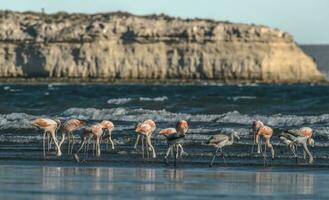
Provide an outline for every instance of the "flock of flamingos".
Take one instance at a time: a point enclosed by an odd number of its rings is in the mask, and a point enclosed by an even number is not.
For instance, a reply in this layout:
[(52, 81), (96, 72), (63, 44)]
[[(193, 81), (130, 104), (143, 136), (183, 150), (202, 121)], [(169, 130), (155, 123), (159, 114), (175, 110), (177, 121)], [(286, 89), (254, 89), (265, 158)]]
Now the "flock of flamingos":
[[(50, 149), (53, 142), (56, 146), (57, 156), (62, 156), (61, 148), (67, 137), (68, 144), (68, 154), (73, 154), (76, 161), (80, 162), (79, 152), (84, 149), (84, 159), (88, 152), (89, 144), (93, 141), (93, 150), (96, 151), (96, 156), (101, 156), (101, 150), (100, 145), (102, 140), (106, 140), (107, 148), (110, 143), (113, 150), (114, 144), (111, 135), (115, 125), (110, 121), (106, 120), (87, 126), (83, 120), (75, 119), (70, 119), (64, 122), (57, 120), (45, 118), (39, 118), (32, 121), (33, 125), (44, 131), (43, 136), (43, 155), (46, 156), (46, 143)], [(299, 129), (285, 130), (280, 136), (280, 140), (289, 147), (297, 161), (297, 146), (302, 145), (304, 152), (304, 159), (306, 159), (306, 153), (309, 159), (308, 163), (313, 164), (313, 157), (307, 145), (314, 146), (313, 131), (310, 127), (303, 127)], [(172, 156), (176, 166), (176, 159), (182, 156), (184, 151), (182, 143), (188, 131), (188, 122), (184, 120), (177, 121), (176, 128), (168, 128), (160, 130), (159, 134), (164, 136), (167, 140), (168, 146), (164, 159), (165, 163), (168, 164), (168, 157)], [(151, 141), (151, 137), (156, 128), (156, 123), (150, 119), (135, 125), (135, 131), (137, 136), (134, 148), (136, 150), (141, 140), (141, 146), (142, 156), (156, 158), (156, 153)], [(252, 123), (252, 128), (254, 136), (254, 142), (257, 146), (257, 153), (261, 153), (261, 139), (265, 140), (263, 155), (265, 163), (266, 157), (266, 148), (270, 149), (272, 159), (274, 158), (275, 152), (270, 140), (273, 134), (272, 128), (265, 125), (261, 121), (257, 120)], [(220, 134), (215, 135), (208, 139), (207, 144), (215, 147), (216, 149), (209, 165), (212, 166), (216, 157), (221, 156), (226, 164), (222, 148), (233, 144), (235, 138), (240, 139), (237, 133), (231, 133), (230, 135)], [(74, 132), (80, 128), (84, 129), (80, 135), (81, 143), (77, 151), (73, 153), (73, 149), (75, 141)], [(61, 134), (60, 142), (57, 138), (57, 132)]]

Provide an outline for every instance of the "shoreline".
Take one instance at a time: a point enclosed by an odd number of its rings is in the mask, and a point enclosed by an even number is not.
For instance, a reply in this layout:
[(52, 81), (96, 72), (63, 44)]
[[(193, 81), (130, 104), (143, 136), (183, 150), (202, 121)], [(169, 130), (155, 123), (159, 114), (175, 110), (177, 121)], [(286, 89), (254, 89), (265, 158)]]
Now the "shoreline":
[(66, 84), (70, 85), (81, 84), (105, 84), (103, 85), (112, 84), (128, 84), (126, 85), (134, 84), (157, 85), (163, 85), (161, 84), (170, 85), (221, 85), (225, 86), (234, 85), (256, 85), (260, 84), (267, 85), (304, 85), (302, 84), (309, 85), (329, 85), (329, 80), (318, 81), (310, 82), (283, 81), (277, 82), (268, 82), (256, 80), (223, 80), (189, 79), (184, 80), (180, 79), (167, 79), (163, 80), (147, 79), (119, 79), (97, 78), (0, 78), (0, 84), (26, 84), (30, 85), (53, 84)]
[(43, 167), (47, 167), (84, 168), (124, 168), (129, 169), (133, 168), (154, 169), (182, 170), (192, 170), (227, 171), (256, 172), (279, 172), (288, 173), (292, 172), (301, 173), (311, 173), (315, 172), (319, 173), (324, 172), (329, 172), (329, 166), (314, 165), (302, 164), (273, 165), (263, 166), (263, 163), (250, 165), (251, 164), (242, 164), (240, 165), (231, 163), (227, 166), (222, 163), (216, 163), (213, 167), (209, 167), (206, 163), (199, 164), (193, 163), (188, 163), (180, 162), (175, 168), (172, 164), (168, 166), (160, 162), (144, 161), (138, 161), (133, 164), (128, 161), (110, 161), (112, 162), (104, 161), (97, 161), (93, 160), (83, 163), (78, 163), (74, 161), (68, 160), (0, 160), (0, 166), (20, 166)]

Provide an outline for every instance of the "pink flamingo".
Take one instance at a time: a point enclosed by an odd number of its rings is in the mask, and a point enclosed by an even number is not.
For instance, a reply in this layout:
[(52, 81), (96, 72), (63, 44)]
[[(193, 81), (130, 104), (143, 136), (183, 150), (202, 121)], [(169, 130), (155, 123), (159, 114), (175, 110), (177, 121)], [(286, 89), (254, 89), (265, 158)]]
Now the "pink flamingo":
[(90, 146), (89, 145), (89, 141), (92, 137), (96, 143), (96, 155), (98, 158), (101, 154), (100, 143), (103, 132), (103, 125), (99, 123), (96, 123), (87, 128), (86, 127), (81, 135), (80, 134), (81, 140), (81, 144), (79, 148), (75, 154), (74, 155), (75, 160), (78, 162), (79, 162), (79, 158), (78, 154), (82, 149), (85, 145), (85, 153), (86, 151), (86, 147)]
[[(71, 119), (62, 124), (61, 131), (61, 133), (62, 137), (60, 143), (59, 141), (59, 146), (61, 147), (65, 140), (65, 136), (67, 135), (68, 139), (68, 154), (70, 154), (72, 153), (75, 142), (75, 138), (73, 134), (74, 130), (75, 131), (85, 124), (85, 122), (81, 120), (77, 119)], [(72, 146), (71, 143), (71, 139), (72, 141)], [(71, 149), (70, 147), (71, 145)]]
[(108, 144), (111, 143), (111, 147), (113, 151), (114, 149), (114, 144), (112, 138), (112, 132), (114, 128), (114, 124), (110, 121), (106, 120), (103, 120), (100, 124), (102, 125), (105, 130), (106, 128), (108, 133), (107, 137), (107, 141), (106, 145), (108, 150)]
[(164, 135), (166, 137), (168, 145), (168, 147), (164, 160), (167, 165), (168, 163), (168, 157), (173, 150), (174, 158), (174, 165), (176, 165), (176, 160), (179, 154), (179, 148), (181, 151), (180, 156), (184, 152), (181, 142), (185, 137), (188, 130), (188, 125), (187, 121), (183, 120), (181, 120), (176, 124), (176, 128), (170, 128), (162, 129), (159, 133), (160, 135)]
[(45, 151), (46, 135), (50, 134), (51, 137), (56, 146), (57, 150), (57, 156), (61, 156), (62, 154), (61, 150), (56, 137), (56, 132), (57, 130), (60, 126), (60, 121), (58, 120), (54, 120), (46, 118), (39, 118), (37, 119), (36, 119), (31, 122), (32, 124), (40, 129), (44, 130), (43, 137), (43, 155), (45, 158)]
[(270, 144), (270, 140), (273, 134), (273, 130), (269, 126), (265, 126), (261, 121), (257, 120), (253, 122), (253, 127), (255, 143), (257, 144), (257, 153), (260, 153), (261, 147), (260, 143), (259, 142), (259, 138), (262, 137), (265, 139), (264, 151), (263, 153), (264, 159), (264, 163), (266, 160), (266, 145), (271, 151), (271, 155), (273, 160), (275, 152), (273, 147), (271, 143)]
[(144, 140), (147, 147), (147, 156), (150, 150), (151, 152), (152, 150), (152, 158), (156, 158), (156, 155), (155, 150), (151, 142), (151, 137), (153, 133), (156, 128), (156, 125), (154, 121), (149, 119), (150, 120), (147, 120), (142, 123), (138, 123), (136, 126), (135, 131), (137, 134), (136, 143), (135, 141), (134, 149), (137, 149), (137, 146), (141, 136), (142, 138), (142, 149), (143, 159), (144, 157)]

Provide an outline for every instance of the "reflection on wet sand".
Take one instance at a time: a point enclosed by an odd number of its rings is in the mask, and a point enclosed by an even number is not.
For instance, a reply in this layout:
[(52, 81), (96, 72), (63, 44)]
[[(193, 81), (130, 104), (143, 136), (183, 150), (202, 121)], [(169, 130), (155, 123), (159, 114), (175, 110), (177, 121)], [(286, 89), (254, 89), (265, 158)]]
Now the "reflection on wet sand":
[[(322, 191), (328, 176), (317, 176), (312, 173), (291, 173), (266, 171), (226, 171), (202, 169), (180, 169), (156, 168), (109, 168), (87, 167), (49, 167), (45, 166), (33, 167), (5, 167), (0, 165), (0, 192), (3, 192), (11, 197), (29, 197), (37, 199), (58, 199), (58, 195), (72, 199), (103, 199), (132, 198), (153, 199), (160, 197), (172, 198), (177, 197), (186, 198), (191, 197), (195, 198), (210, 197), (221, 195), (230, 196), (236, 196), (243, 195), (255, 197), (269, 197), (281, 195), (291, 196), (292, 195), (306, 195), (308, 198), (318, 194), (320, 189), (324, 195), (328, 193)], [(17, 188), (18, 182), (22, 188)]]
[(280, 174), (268, 172), (256, 172), (255, 177), (256, 193), (268, 195), (270, 195), (274, 193), (284, 193), (307, 194), (313, 194), (314, 192), (314, 176), (309, 174), (298, 173), (286, 174)]

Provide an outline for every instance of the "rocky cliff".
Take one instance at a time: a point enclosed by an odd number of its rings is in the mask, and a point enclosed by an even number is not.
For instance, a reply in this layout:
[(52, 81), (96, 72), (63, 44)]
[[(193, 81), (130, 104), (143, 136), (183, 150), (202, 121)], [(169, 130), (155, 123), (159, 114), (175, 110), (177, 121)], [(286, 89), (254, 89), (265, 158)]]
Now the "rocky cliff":
[(180, 19), (162, 15), (150, 16), (137, 16), (125, 13), (109, 13), (88, 15), (59, 13), (50, 15), (38, 13), (20, 13), (3, 10), (0, 14), (0, 77), (4, 78), (19, 77), (50, 77), (87, 78), (122, 79), (127, 80), (146, 79), (165, 80), (170, 79), (197, 80), (201, 79), (226, 81), (293, 82), (318, 82), (324, 79), (313, 60), (302, 51), (293, 40), (292, 36), (283, 31), (263, 26), (230, 23), (199, 19)]

